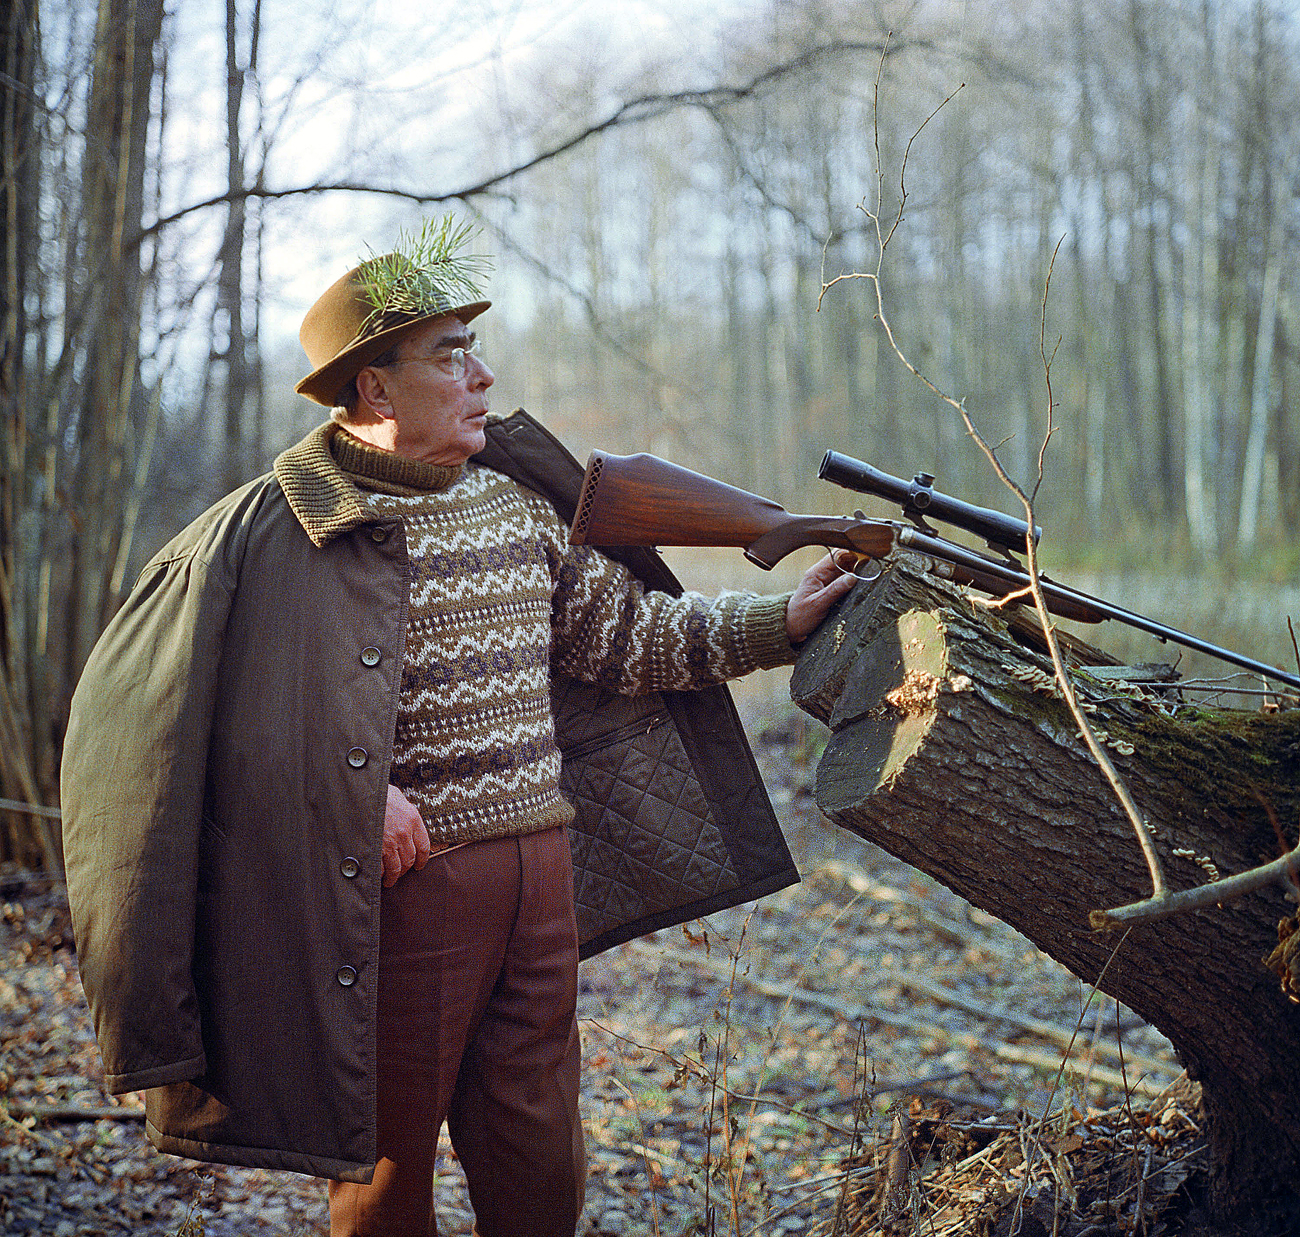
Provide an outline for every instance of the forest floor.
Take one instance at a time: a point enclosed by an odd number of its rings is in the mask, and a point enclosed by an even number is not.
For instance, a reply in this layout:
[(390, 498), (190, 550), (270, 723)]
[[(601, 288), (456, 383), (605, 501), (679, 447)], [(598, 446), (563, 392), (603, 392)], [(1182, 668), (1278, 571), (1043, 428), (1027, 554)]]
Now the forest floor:
[[(1194, 1100), (1166, 1041), (1139, 1019), (1087, 989), (1023, 938), (906, 865), (826, 823), (811, 800), (807, 728), (795, 720), (786, 733), (762, 732), (755, 750), (805, 880), (759, 903), (622, 946), (582, 966), (580, 1010), (584, 1043), (584, 1102), (590, 1174), (581, 1236), (722, 1234), (929, 1234), (946, 1237), (1014, 1232), (1071, 1237), (1187, 1233), (1203, 1155)], [(63, 889), (47, 880), (11, 872), (0, 887), (0, 1230), (7, 1234), (211, 1237), (263, 1232), (305, 1237), (329, 1232), (322, 1183), (289, 1174), (200, 1164), (160, 1155), (144, 1139), (139, 1096), (108, 1097), (79, 982)], [(471, 1220), (458, 1167), (445, 1143), (440, 1155), (440, 1224), (444, 1235), (469, 1235)]]

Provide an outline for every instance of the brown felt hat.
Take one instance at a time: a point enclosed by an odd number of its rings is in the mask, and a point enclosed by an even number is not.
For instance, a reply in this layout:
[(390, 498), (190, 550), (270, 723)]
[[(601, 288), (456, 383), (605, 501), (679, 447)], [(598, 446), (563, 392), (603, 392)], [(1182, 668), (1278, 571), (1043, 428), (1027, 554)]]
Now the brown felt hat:
[(390, 310), (379, 314), (367, 297), (360, 275), (370, 263), (362, 263), (331, 285), (309, 309), (300, 328), (300, 341), (313, 370), (294, 387), (297, 392), (326, 407), (333, 407), (341, 390), (368, 364), (395, 345), (406, 332), (429, 319), (453, 315), (466, 323), (490, 307), (491, 301), (479, 301), (457, 305), (448, 297), (435, 297), (416, 312)]

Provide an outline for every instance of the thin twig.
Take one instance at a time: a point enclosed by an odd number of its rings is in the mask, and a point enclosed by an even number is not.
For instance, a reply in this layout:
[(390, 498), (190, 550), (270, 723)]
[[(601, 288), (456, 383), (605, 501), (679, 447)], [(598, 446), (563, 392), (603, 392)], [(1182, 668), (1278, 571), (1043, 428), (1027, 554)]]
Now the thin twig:
[[(1148, 867), (1153, 887), (1152, 898), (1164, 896), (1166, 884), (1161, 864), (1148, 828), (1135, 801), (1081, 708), (1064, 663), (1041, 585), (1036, 542), (1032, 536), (1026, 536), (1027, 570), (1036, 607), (1062, 696), (1085, 743), (1133, 827)], [(1043, 482), (1047, 447), (1054, 432), (1051, 366), (1055, 353), (1049, 358), (1045, 347), (1047, 307), (1052, 273), (1061, 242), (1059, 240), (1048, 267), (1041, 306), (1039, 349), (1044, 371), (1047, 399), (1047, 425), (1038, 459), (1035, 495)], [(1003, 469), (995, 453), (979, 433), (963, 407), (958, 407), (968, 431), (987, 456), (1004, 484), (1018, 496), (1024, 507), (1029, 528), (1036, 525), (1033, 501)]]
[[(864, 1025), (859, 1023), (854, 1046), (854, 1071), (855, 1093), (859, 1101), (865, 1088), (866, 1074), (865, 1037)], [(849, 1195), (850, 1177), (846, 1173), (836, 1192), (835, 1209), (832, 1219), (831, 1237), (840, 1237), (844, 1231), (845, 1216)], [(853, 1109), (854, 1125), (849, 1144), (848, 1159), (858, 1154), (861, 1146), (862, 1103), (856, 1102)], [(859, 1062), (862, 1061), (862, 1087), (857, 1086)]]
[[(869, 281), (876, 295), (876, 317), (893, 351), (905, 368), (945, 403), (958, 412), (969, 435), (985, 455), (1002, 483), (1015, 494), (1024, 507), (1029, 528), (1036, 527), (1033, 497), (1010, 477), (997, 455), (996, 449), (983, 437), (963, 402), (943, 390), (915, 366), (898, 343), (884, 306), (881, 276), (887, 247), (903, 218), (906, 201), (905, 171), (913, 140), (953, 95), (949, 95), (923, 123), (907, 144), (900, 173), (900, 199), (896, 215), (887, 232), (882, 228), (883, 180), (879, 141), (879, 87), (884, 64), (883, 55), (876, 79), (873, 105), (876, 158), (876, 209), (859, 204), (874, 226), (877, 249), (875, 270), (850, 272), (827, 281), (824, 277), (818, 307), (828, 290), (843, 279), (863, 278)], [(1034, 602), (1062, 696), (1084, 742), (1131, 823), (1146, 861), (1152, 884), (1150, 903), (1165, 905), (1168, 895), (1163, 869), (1146, 823), (1128, 788), (1083, 713), (1067, 671), (1043, 592), (1034, 537), (1026, 536), (1027, 573)], [(1045, 376), (1047, 425), (1039, 452), (1034, 496), (1043, 483), (1047, 449), (1054, 432), (1051, 368), (1059, 342), (1049, 354), (1046, 345), (1046, 316), (1052, 272), (1060, 245), (1059, 241), (1049, 264), (1041, 306), (1039, 348)], [(1096, 916), (1107, 913), (1094, 911), (1090, 917), (1096, 927)]]
[[(654, 1045), (645, 1044), (631, 1037), (622, 1034), (593, 1018), (584, 1016), (581, 1021), (614, 1039), (646, 1052), (657, 1053), (665, 1058), (675, 1071), (681, 1070), (713, 1083), (721, 1091), (721, 1084), (711, 1079), (703, 1064), (688, 1056), (678, 1059), (665, 1049)], [(824, 1128), (829, 1132), (846, 1138), (851, 1137), (852, 1131), (836, 1123), (817, 1116), (812, 1108), (802, 1107), (800, 1102), (788, 1104), (773, 1097), (728, 1090), (730, 1099), (741, 1102), (761, 1103), (781, 1110)], [(899, 1089), (912, 1084), (900, 1084)]]
[[(785, 78), (796, 75), (837, 57), (881, 50), (879, 41), (835, 40), (803, 50), (789, 60), (769, 66), (739, 85), (712, 85), (666, 93), (647, 94), (619, 103), (604, 117), (587, 124), (510, 167), (452, 189), (425, 190), (348, 181), (321, 182), (275, 189), (259, 183), (192, 202), (156, 219), (126, 241), (125, 250), (134, 251), (149, 237), (196, 212), (231, 202), (341, 192), (353, 192), (391, 196), (422, 204), (466, 202), (504, 189), (507, 184), (540, 165), (551, 161), (616, 127), (643, 124), (680, 109), (695, 108), (711, 111), (733, 107), (756, 97)], [(910, 46), (924, 48), (929, 45), (920, 39)]]
[(60, 809), (5, 798), (0, 800), (0, 810), (18, 812), (43, 818), (57, 820), (61, 820), (61, 813)]
[[(1135, 1176), (1138, 1171), (1136, 1167), (1137, 1148), (1137, 1133), (1139, 1126), (1132, 1109), (1131, 1093), (1126, 1083), (1124, 1094), (1124, 1102), (1129, 1124), (1129, 1128), (1135, 1135), (1131, 1147), (1131, 1154), (1134, 1166)], [(1127, 1068), (1121, 1056), (1121, 1071), (1126, 1074)], [(1118, 999), (1116, 999), (1116, 1010), (1118, 1016), (1119, 1004)], [(1122, 1040), (1120, 1044), (1122, 1049)]]
[[(1204, 1153), (1204, 1146), (1195, 1146), (1182, 1154), (1157, 1165), (1155, 1169), (1156, 1173), (1165, 1172), (1176, 1168), (1190, 1160), (1200, 1156)], [(1110, 1201), (1114, 1203), (1122, 1202), (1139, 1187), (1141, 1181), (1135, 1181), (1113, 1197)], [(1082, 1233), (1076, 1237), (1085, 1237)]]
[(64, 1104), (31, 1104), (19, 1101), (9, 1101), (5, 1106), (8, 1115), (13, 1118), (31, 1117), (40, 1122), (58, 1122), (73, 1123), (106, 1121), (133, 1122), (145, 1120), (146, 1114), (144, 1107), (128, 1106), (95, 1106)]
[(20, 1135), (33, 1141), (49, 1150), (60, 1150), (60, 1143), (56, 1140), (38, 1132), (19, 1121), (12, 1115), (9, 1107), (4, 1101), (0, 1099), (0, 1125), (7, 1126), (13, 1129)]
[(740, 1168), (736, 1168), (735, 1138), (730, 1110), (729, 1066), (731, 1057), (730, 1041), (731, 1025), (731, 1008), (734, 996), (735, 980), (748, 918), (742, 927), (739, 943), (731, 959), (731, 977), (724, 995), (725, 1001), (722, 1032), (718, 1041), (721, 1061), (720, 1072), (723, 1108), (725, 1164), (732, 1228), (733, 1233), (739, 1233), (739, 1196), (740, 1178), (743, 1173), (749, 1124), (746, 1128), (746, 1136), (741, 1145)]
[[(825, 1010), (848, 1022), (874, 1021), (917, 1033), (945, 1038), (951, 1036), (951, 1030), (920, 1018), (899, 1015), (874, 1005), (849, 1005), (833, 997), (795, 985), (766, 980), (752, 970), (736, 979), (758, 994), (789, 1003), (796, 1002)], [(1005, 1008), (993, 1007), (976, 1001), (920, 975), (895, 972), (889, 976), (889, 983), (943, 1005), (951, 1006), (990, 1022), (1007, 1024), (1059, 1047), (1066, 1047), (1074, 1042), (1070, 1029)], [(633, 951), (690, 966), (726, 978), (730, 975), (727, 965), (689, 952), (651, 946), (634, 941), (627, 946)], [(1102, 1050), (1110, 1055), (1109, 1047)]]
[(1145, 1209), (1147, 1184), (1150, 1174), (1150, 1169), (1154, 1151), (1154, 1147), (1148, 1146), (1145, 1153), (1142, 1173), (1138, 1185), (1138, 1192), (1135, 1204), (1134, 1225), (1134, 1232), (1145, 1234), (1146, 1230)]

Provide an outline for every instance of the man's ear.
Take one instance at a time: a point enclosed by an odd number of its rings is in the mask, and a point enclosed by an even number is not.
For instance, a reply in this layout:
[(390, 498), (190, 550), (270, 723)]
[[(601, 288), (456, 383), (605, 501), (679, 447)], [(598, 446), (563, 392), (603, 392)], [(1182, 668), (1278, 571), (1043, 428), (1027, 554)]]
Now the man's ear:
[(357, 375), (355, 381), (360, 403), (377, 418), (391, 419), (395, 417), (382, 371), (367, 365)]

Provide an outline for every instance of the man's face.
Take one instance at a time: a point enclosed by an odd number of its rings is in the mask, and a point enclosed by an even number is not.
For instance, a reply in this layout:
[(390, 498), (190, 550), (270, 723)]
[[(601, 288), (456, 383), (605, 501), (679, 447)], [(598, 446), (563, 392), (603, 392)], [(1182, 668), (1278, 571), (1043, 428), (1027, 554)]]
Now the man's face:
[[(487, 391), (494, 381), (494, 374), (481, 359), (467, 352), (476, 337), (458, 317), (437, 318), (413, 330), (400, 344), (398, 360), (382, 369), (384, 385), (397, 425), (396, 453), (425, 462), (447, 466), (461, 464), (485, 446), (484, 430), (489, 404)], [(452, 352), (464, 349), (463, 362), (458, 366)]]

